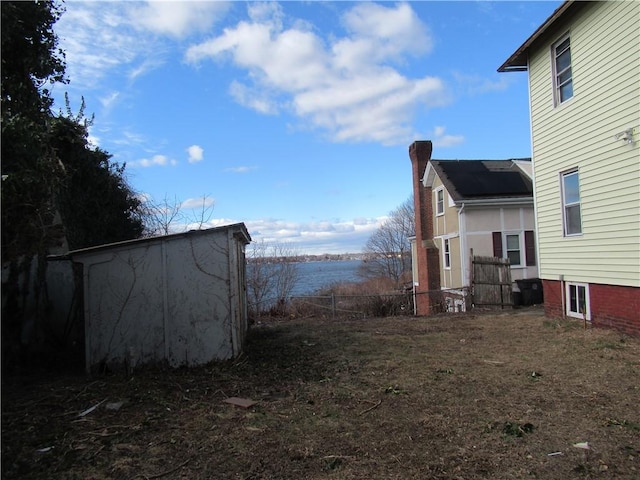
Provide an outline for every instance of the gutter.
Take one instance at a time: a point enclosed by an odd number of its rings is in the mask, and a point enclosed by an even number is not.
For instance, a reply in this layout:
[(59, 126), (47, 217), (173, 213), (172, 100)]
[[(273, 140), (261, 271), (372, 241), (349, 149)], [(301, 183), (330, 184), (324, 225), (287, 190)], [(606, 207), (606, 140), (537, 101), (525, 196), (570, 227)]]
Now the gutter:
[(458, 228), (460, 239), (461, 272), (462, 276), (461, 281), (464, 290), (464, 288), (466, 281), (469, 277), (467, 273), (466, 251), (467, 247), (466, 242), (466, 222), (463, 217), (465, 206), (465, 202), (461, 202), (463, 203), (458, 211)]
[(462, 202), (457, 201), (455, 202), (456, 206), (465, 205), (469, 207), (490, 206), (526, 206), (533, 205), (533, 197), (523, 197), (519, 198), (503, 198), (481, 199), (467, 199)]

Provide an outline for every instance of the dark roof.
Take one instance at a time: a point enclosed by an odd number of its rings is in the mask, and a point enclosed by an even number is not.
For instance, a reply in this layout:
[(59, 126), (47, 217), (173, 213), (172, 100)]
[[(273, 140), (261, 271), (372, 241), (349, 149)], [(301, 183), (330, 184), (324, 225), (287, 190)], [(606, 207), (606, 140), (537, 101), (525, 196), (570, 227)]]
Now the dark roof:
[(514, 161), (530, 161), (530, 157), (522, 159), (496, 160), (431, 160), (430, 162), (454, 201), (477, 199), (516, 197), (533, 197), (532, 181)]
[(526, 71), (528, 67), (529, 50), (560, 18), (565, 16), (569, 10), (574, 11), (582, 6), (586, 2), (575, 2), (572, 0), (567, 0), (562, 3), (548, 18), (543, 24), (539, 26), (536, 30), (509, 58), (498, 68), (498, 72), (518, 71)]

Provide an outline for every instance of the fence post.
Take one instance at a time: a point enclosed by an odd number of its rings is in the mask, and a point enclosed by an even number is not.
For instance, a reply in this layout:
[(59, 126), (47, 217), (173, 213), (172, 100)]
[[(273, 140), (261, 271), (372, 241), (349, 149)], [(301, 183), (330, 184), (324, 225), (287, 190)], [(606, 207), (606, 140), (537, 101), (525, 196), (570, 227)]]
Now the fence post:
[(331, 304), (332, 318), (335, 319), (336, 310), (335, 295), (332, 291), (331, 298)]

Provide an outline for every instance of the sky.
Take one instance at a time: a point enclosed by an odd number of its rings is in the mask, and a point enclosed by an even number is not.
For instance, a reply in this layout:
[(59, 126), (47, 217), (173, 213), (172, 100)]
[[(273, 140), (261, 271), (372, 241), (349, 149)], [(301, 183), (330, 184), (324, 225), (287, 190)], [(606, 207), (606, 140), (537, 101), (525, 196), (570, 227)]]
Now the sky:
[[(390, 214), (412, 195), (412, 181), (408, 145), (417, 140), (433, 141), (433, 159), (499, 159), (531, 157), (527, 73), (497, 73), (497, 69), (562, 3), (558, 1), (524, 2), (489, 1), (359, 2), (292, 1), (280, 2), (66, 1), (64, 14), (54, 27), (66, 56), (68, 84), (54, 86), (55, 106), (64, 110), (67, 93), (72, 112), (78, 112), (84, 98), (86, 116), (95, 115), (90, 131), (91, 144), (110, 153), (114, 162), (125, 164), (128, 183), (141, 197), (152, 203), (178, 205), (186, 216), (196, 221), (205, 203), (208, 227), (244, 222), (254, 242), (283, 245), (299, 254), (361, 253), (367, 240)], [(194, 226), (182, 224), (173, 227), (177, 232)]]

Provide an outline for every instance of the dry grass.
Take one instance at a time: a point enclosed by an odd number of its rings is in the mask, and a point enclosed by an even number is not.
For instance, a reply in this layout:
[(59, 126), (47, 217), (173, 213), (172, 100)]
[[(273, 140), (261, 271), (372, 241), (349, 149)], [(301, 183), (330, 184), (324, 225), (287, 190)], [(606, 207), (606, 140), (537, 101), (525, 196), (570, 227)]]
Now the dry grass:
[[(218, 479), (475, 479), (555, 479), (594, 478), (639, 479), (640, 473), (640, 340), (610, 331), (583, 329), (581, 324), (550, 321), (534, 310), (495, 315), (451, 316), (333, 321), (313, 319), (264, 323), (253, 328), (245, 355), (235, 362), (179, 371), (145, 370), (131, 376), (4, 379), (2, 393), (2, 478), (66, 479)], [(255, 406), (245, 409), (222, 402), (232, 396), (255, 399)], [(107, 403), (124, 401), (120, 410), (107, 410)], [(576, 442), (589, 442), (589, 451), (573, 447)], [(104, 400), (102, 404), (81, 418), (78, 414)]]

